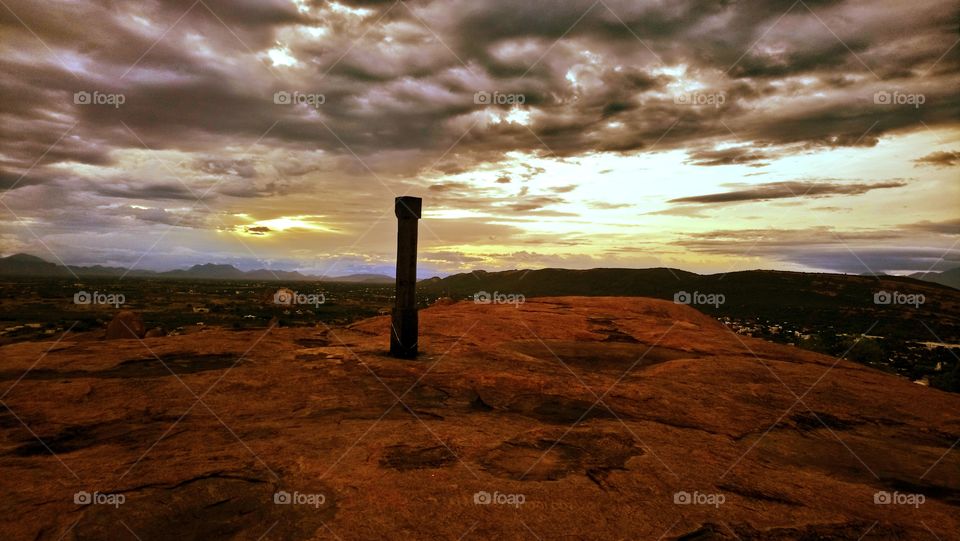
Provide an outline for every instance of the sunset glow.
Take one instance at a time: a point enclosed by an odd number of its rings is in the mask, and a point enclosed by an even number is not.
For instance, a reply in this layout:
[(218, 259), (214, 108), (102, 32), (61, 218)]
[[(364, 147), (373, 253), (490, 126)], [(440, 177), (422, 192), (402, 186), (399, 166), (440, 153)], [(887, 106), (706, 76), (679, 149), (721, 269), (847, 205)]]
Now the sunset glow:
[[(960, 223), (958, 59), (955, 28), (938, 23), (956, 7), (934, 1), (921, 4), (844, 2), (786, 10), (735, 5), (703, 9), (677, 4), (685, 24), (654, 31), (663, 8), (628, 2), (557, 6), (555, 26), (529, 6), (503, 19), (498, 2), (366, 4), (276, 0), (247, 13), (215, 2), (187, 10), (135, 3), (114, 11), (84, 1), (47, 16), (33, 3), (13, 2), (4, 16), (4, 132), (0, 253), (25, 252), (78, 264), (110, 264), (162, 270), (207, 262), (316, 272), (332, 264), (352, 272), (392, 272), (392, 198), (404, 194), (424, 197), (421, 275), (534, 267), (676, 267), (699, 272), (762, 268), (863, 273), (905, 273), (955, 267)], [(81, 35), (67, 31), (78, 19), (100, 20), (105, 30)]]

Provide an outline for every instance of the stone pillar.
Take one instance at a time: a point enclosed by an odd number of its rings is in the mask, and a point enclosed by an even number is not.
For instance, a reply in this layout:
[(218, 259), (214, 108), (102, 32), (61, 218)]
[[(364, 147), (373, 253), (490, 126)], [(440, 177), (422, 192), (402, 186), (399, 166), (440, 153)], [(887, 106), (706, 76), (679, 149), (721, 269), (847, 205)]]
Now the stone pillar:
[(395, 198), (395, 212), (398, 222), (397, 258), (396, 273), (396, 302), (392, 314), (392, 324), (390, 342), (390, 354), (396, 358), (412, 359), (418, 355), (418, 316), (416, 304), (416, 277), (418, 221), (421, 217), (422, 198), (405, 196)]

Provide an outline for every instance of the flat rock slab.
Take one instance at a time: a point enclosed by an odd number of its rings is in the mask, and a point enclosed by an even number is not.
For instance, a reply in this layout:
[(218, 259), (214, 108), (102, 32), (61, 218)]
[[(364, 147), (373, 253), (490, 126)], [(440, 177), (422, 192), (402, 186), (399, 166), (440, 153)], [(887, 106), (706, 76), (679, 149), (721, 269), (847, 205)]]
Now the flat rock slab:
[(960, 521), (960, 396), (931, 389), (850, 362), (736, 335), (717, 321), (689, 307), (649, 298), (531, 298), (521, 305), (439, 304), (421, 312), (421, 357), (409, 362), (387, 356), (389, 317), (377, 317), (345, 327), (233, 331), (213, 328), (190, 335), (99, 342), (68, 335), (58, 342), (14, 344), (0, 348), (0, 473), (2, 477), (0, 528), (4, 539), (542, 539), (688, 539), (692, 540), (831, 539), (957, 539)]

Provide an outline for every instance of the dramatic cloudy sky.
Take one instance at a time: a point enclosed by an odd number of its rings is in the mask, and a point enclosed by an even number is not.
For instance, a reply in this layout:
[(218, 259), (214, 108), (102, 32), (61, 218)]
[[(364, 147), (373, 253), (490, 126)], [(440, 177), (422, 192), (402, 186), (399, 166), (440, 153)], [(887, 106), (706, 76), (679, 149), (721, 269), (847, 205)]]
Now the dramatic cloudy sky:
[(391, 202), (396, 195), (422, 195), (421, 274), (527, 267), (672, 266), (705, 273), (750, 268), (899, 273), (960, 266), (960, 6), (953, 0), (641, 1), (447, 0), (374, 1), (271, 0), (69, 1), (1, 0), (0, 18), (0, 254), (27, 252), (53, 261), (169, 269), (206, 261), (334, 274), (392, 270), (396, 225)]

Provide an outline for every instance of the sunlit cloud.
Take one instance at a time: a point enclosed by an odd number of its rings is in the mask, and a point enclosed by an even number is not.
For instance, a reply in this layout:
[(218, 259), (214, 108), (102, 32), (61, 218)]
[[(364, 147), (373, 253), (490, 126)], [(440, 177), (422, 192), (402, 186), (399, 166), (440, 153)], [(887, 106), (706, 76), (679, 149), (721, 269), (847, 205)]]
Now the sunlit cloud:
[[(871, 254), (877, 272), (912, 269), (938, 249), (951, 261), (960, 185), (955, 181), (960, 137), (960, 74), (955, 32), (940, 23), (958, 9), (947, 1), (876, 6), (845, 0), (784, 13), (778, 3), (642, 3), (608, 0), (605, 10), (576, 2), (555, 3), (547, 17), (537, 3), (471, 2), (314, 2), (305, 0), (208, 4), (185, 12), (176, 3), (109, 5), (82, 0), (51, 9), (41, 3), (10, 0), (1, 51), (5, 61), (0, 90), (5, 106), (0, 159), (0, 254), (54, 250), (63, 261), (133, 263), (162, 268), (254, 257), (299, 268), (347, 258), (352, 270), (391, 272), (395, 237), (392, 201), (398, 194), (424, 197), (421, 237), (425, 273), (538, 266), (675, 266), (703, 272), (759, 267), (862, 272), (850, 266), (849, 252)], [(848, 245), (823, 247), (814, 234), (750, 251), (759, 230), (804, 231), (825, 224)], [(278, 92), (324, 97), (307, 104), (277, 102)], [(703, 236), (723, 231), (727, 250), (704, 244)], [(882, 241), (859, 234), (883, 229), (904, 233)], [(98, 32), (77, 32), (76, 20), (97, 20)], [(120, 107), (94, 103), (94, 97), (123, 95)]]
[(250, 223), (234, 226), (233, 231), (240, 234), (254, 237), (271, 236), (290, 231), (331, 233), (337, 232), (321, 222), (322, 216), (290, 216), (256, 221)]

